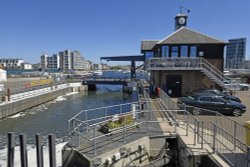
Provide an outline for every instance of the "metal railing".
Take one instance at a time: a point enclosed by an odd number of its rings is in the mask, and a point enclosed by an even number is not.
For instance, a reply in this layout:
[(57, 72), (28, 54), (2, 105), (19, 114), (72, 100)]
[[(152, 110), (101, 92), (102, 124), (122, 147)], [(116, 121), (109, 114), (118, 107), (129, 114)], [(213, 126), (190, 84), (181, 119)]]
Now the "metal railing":
[[(46, 166), (55, 167), (57, 166), (56, 161), (56, 136), (53, 134), (48, 135), (48, 141), (44, 142), (43, 136), (40, 134), (36, 135), (35, 139), (36, 151), (36, 155), (28, 156), (27, 141), (27, 135), (25, 134), (20, 134), (19, 136), (16, 136), (14, 132), (9, 132), (7, 136), (8, 137), (7, 156), (7, 167), (12, 167), (16, 166), (27, 167), (29, 166), (29, 162), (34, 160), (30, 160), (30, 159), (34, 159), (34, 156), (36, 156), (36, 165), (37, 167), (42, 167)], [(17, 158), (19, 160), (15, 160), (15, 151), (17, 150), (14, 148), (19, 146), (20, 147), (20, 151), (16, 151), (20, 153), (20, 158), (21, 159)], [(48, 147), (48, 154), (49, 153), (48, 157), (44, 156), (44, 148), (45, 146)], [(48, 163), (43, 162), (46, 159), (48, 159)], [(18, 143), (17, 137), (20, 139)], [(48, 143), (48, 146), (46, 146), (46, 144), (44, 143)], [(35, 164), (31, 164), (34, 165), (35, 165)]]
[[(249, 162), (249, 147), (245, 143), (238, 139), (232, 134), (227, 130), (226, 130), (219, 125), (213, 122), (207, 121), (203, 121), (199, 120), (196, 116), (190, 114), (187, 110), (136, 110), (135, 124), (129, 125), (123, 125), (121, 128), (117, 128), (106, 134), (98, 132), (98, 128), (102, 125), (108, 122), (113, 121), (111, 115), (107, 116), (84, 121), (81, 122), (81, 125), (74, 126), (74, 127), (70, 132), (74, 137), (72, 143), (77, 147), (82, 148), (84, 144), (90, 146), (94, 155), (99, 151), (101, 143), (106, 141), (112, 135), (113, 139), (117, 133), (125, 144), (130, 133), (136, 134), (137, 133), (149, 133), (148, 127), (150, 127), (154, 124), (167, 123), (171, 123), (173, 128), (171, 132), (181, 133), (181, 131), (185, 131), (184, 135), (193, 137), (193, 145), (202, 148), (211, 148), (212, 152), (218, 154), (222, 158), (231, 166), (247, 166)], [(171, 112), (174, 118), (173, 121), (167, 121), (163, 119), (154, 120), (152, 116), (153, 112)], [(128, 112), (120, 115), (119, 114), (119, 118), (132, 114), (132, 112)], [(130, 130), (138, 127), (139, 125), (139, 130)], [(84, 129), (84, 124), (86, 128), (84, 132), (79, 129)], [(169, 132), (169, 130), (166, 131), (162, 130), (162, 132)]]
[[(237, 83), (237, 82), (226, 76), (212, 64), (210, 62), (203, 58), (152, 58), (148, 60), (147, 65), (147, 69), (150, 70), (198, 70), (202, 71), (205, 75), (209, 76), (209, 78), (213, 79), (217, 84), (228, 90), (233, 90), (234, 88), (230, 86), (230, 83)], [(228, 84), (224, 83), (227, 82)]]
[[(194, 143), (192, 144), (197, 145), (198, 143), (202, 149), (206, 143), (214, 152), (215, 152), (225, 160), (229, 165), (234, 166), (247, 166), (250, 159), (249, 156), (249, 148), (245, 142), (238, 137), (238, 131), (243, 128), (246, 130), (243, 126), (229, 119), (224, 116), (217, 113), (216, 118), (214, 122), (210, 121), (203, 120), (196, 116), (191, 114), (186, 110), (177, 109), (157, 110), (141, 110), (137, 108), (134, 113), (136, 113), (135, 119), (135, 123), (132, 125), (125, 125), (120, 128), (118, 128), (107, 134), (97, 132), (97, 130), (101, 125), (112, 121), (113, 117), (112, 116), (116, 115), (115, 113), (92, 119), (88, 119), (88, 118), (84, 121), (77, 118), (81, 115), (78, 115), (69, 120), (69, 124), (70, 134), (74, 136), (72, 142), (74, 146), (81, 147), (83, 143), (87, 143), (92, 146), (92, 150), (95, 155), (98, 150), (98, 142), (100, 145), (100, 140), (103, 139), (104, 140), (111, 135), (119, 134), (123, 138), (123, 142), (126, 143), (126, 139), (128, 136), (128, 132), (133, 133), (139, 133), (138, 131), (131, 132), (131, 128), (132, 129), (138, 126), (140, 127), (140, 132), (148, 133), (148, 129), (152, 124), (159, 123), (170, 123), (173, 127), (173, 132), (179, 133), (180, 128), (185, 130), (185, 135), (193, 135)], [(171, 113), (174, 119), (172, 120), (153, 120), (152, 114), (155, 112), (166, 112)], [(131, 115), (133, 112), (120, 112), (118, 119), (123, 117), (127, 115)], [(80, 113), (85, 115), (87, 111)], [(229, 129), (229, 127), (236, 128), (234, 129)], [(226, 120), (224, 123), (220, 120)]]

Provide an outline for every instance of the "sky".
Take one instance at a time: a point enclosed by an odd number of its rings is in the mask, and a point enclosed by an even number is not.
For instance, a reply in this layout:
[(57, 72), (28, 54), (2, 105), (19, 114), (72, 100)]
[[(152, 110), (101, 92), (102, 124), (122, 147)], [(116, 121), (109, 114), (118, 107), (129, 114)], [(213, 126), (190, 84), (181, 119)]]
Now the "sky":
[[(187, 27), (207, 35), (226, 41), (233, 38), (243, 37), (250, 38), (250, 0), (239, 0), (235, 1), (231, 0), (0, 0), (0, 58), (19, 58), (31, 63), (39, 63), (41, 54), (44, 53), (51, 55), (67, 49), (72, 50), (79, 50), (84, 57), (89, 60), (96, 63), (100, 63), (100, 57), (108, 56), (136, 55), (140, 54), (141, 41), (146, 39), (161, 39), (174, 32), (174, 17), (180, 12), (180, 5), (190, 10), (188, 14), (188, 23)], [(248, 40), (246, 52), (247, 59), (250, 59), (250, 43)]]

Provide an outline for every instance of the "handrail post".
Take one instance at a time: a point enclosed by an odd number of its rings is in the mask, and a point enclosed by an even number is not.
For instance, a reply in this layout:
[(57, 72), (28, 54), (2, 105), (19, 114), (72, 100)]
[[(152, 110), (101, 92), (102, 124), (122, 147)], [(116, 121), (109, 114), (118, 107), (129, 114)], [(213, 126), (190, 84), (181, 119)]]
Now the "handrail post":
[(148, 109), (145, 111), (147, 112), (146, 115), (146, 135), (148, 132), (148, 126), (149, 114), (150, 114)]
[(21, 134), (19, 137), (20, 145), (20, 155), (21, 163), (21, 167), (26, 167), (28, 166), (27, 153), (27, 136), (25, 134)]
[(48, 137), (49, 145), (49, 161), (50, 167), (56, 167), (56, 159), (55, 144), (55, 135), (50, 134)]
[(107, 107), (105, 107), (105, 120), (109, 119), (107, 117), (108, 114), (107, 111)]
[(217, 124), (214, 124), (213, 122), (213, 145), (212, 150), (213, 148), (213, 153), (215, 153), (215, 149), (216, 145), (215, 142), (216, 142), (217, 128)]
[(249, 167), (250, 161), (250, 146), (247, 146), (247, 156), (246, 167)]
[(175, 110), (175, 121), (174, 119), (175, 123), (174, 132), (177, 133), (177, 112)]
[(83, 111), (85, 112), (85, 121), (89, 120), (88, 119), (88, 115), (87, 111)]
[(124, 143), (126, 143), (126, 120), (127, 122), (126, 117), (125, 115), (125, 124), (123, 125), (124, 131)]
[[(122, 113), (122, 105), (120, 105), (120, 114), (119, 115), (123, 114)], [(133, 104), (132, 103), (132, 105), (133, 105)]]
[[(186, 113), (186, 136), (188, 136), (188, 126), (189, 126), (189, 114), (187, 112), (185, 112)], [(185, 110), (186, 111), (186, 110)]]
[(201, 131), (202, 129), (201, 134), (202, 132), (201, 137), (201, 147), (203, 150), (203, 142), (204, 138), (203, 140), (204, 134), (203, 136), (204, 132), (204, 122), (202, 120), (201, 125), (201, 129), (202, 127)]
[(234, 122), (234, 150), (236, 150), (236, 142), (237, 138), (236, 140), (237, 136), (237, 124), (238, 123)]
[(15, 147), (15, 138), (14, 134), (15, 136), (14, 132), (9, 132), (8, 135), (8, 156), (7, 167), (14, 167), (14, 163)]
[(194, 135), (194, 145), (196, 145), (196, 137), (197, 133), (196, 135), (197, 131), (197, 121), (198, 120), (194, 119), (194, 133), (193, 131)]
[(93, 149), (95, 156), (96, 154), (96, 133), (95, 135), (96, 129), (96, 125), (94, 125), (93, 132)]
[(36, 151), (37, 163), (37, 167), (42, 167), (44, 166), (43, 162), (44, 164), (43, 159), (43, 151), (42, 140), (42, 136), (39, 134), (37, 134), (36, 137)]
[(197, 142), (199, 145), (200, 135), (200, 121), (197, 121)]

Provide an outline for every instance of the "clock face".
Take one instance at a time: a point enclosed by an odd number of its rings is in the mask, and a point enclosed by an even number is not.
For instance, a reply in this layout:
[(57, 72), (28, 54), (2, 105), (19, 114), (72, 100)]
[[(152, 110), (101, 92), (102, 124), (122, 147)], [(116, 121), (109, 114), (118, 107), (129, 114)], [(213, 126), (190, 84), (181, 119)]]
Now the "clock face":
[(184, 24), (185, 22), (185, 18), (184, 17), (180, 17), (178, 20), (179, 25), (180, 24)]

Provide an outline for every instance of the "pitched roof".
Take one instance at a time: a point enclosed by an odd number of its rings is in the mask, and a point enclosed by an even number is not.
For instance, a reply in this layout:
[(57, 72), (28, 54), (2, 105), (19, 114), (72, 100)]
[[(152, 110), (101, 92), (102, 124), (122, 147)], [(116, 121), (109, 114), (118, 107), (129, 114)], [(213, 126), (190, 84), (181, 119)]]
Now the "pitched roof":
[(146, 41), (142, 41), (141, 46), (141, 50), (143, 51), (148, 50), (152, 50), (155, 45), (160, 41), (158, 40), (144, 40)]
[(182, 27), (162, 40), (161, 40), (156, 44), (227, 44), (227, 42), (213, 38), (211, 37), (200, 33), (192, 30), (185, 27)]

